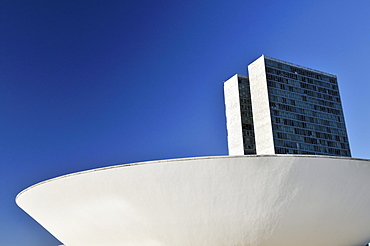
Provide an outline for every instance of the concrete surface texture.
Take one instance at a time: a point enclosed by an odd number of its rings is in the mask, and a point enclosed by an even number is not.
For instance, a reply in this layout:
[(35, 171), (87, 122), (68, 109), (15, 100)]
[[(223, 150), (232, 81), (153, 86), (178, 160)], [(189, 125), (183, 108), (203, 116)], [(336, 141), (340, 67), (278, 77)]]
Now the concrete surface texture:
[(228, 147), (228, 151), (229, 155), (244, 155), (244, 148), (242, 131), (240, 101), (239, 91), (238, 84), (238, 76), (237, 74), (224, 83), (224, 91), (226, 119), (227, 129)]
[(275, 154), (274, 143), (271, 118), (270, 111), (269, 99), (266, 74), (265, 69), (265, 60), (264, 56), (262, 56), (248, 66), (248, 70), (250, 81), (250, 85), (252, 105), (253, 119), (255, 136), (256, 148), (256, 153), (261, 154)]
[(35, 185), (21, 192), (16, 199), (18, 205), (22, 208), (66, 246), (104, 246), (108, 245), (145, 246), (293, 246), (301, 245), (318, 246), (353, 246), (366, 245), (370, 240), (370, 198), (369, 194), (370, 182), (370, 161), (350, 158), (315, 156), (273, 155), (269, 156), (239, 156), (205, 157), (157, 161), (109, 167), (72, 174), (49, 180)]

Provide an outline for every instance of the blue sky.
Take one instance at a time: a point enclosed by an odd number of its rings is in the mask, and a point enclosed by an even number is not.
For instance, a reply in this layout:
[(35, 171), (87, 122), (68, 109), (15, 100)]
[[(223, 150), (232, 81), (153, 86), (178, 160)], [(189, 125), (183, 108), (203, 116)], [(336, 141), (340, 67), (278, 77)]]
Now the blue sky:
[(15, 205), (14, 198), (21, 190), (40, 181), (73, 172), (116, 164), (170, 158), (227, 154), (225, 119), (223, 100), (223, 82), (236, 73), (247, 74), (246, 66), (262, 54), (337, 75), (353, 157), (370, 158), (370, 96), (370, 17), (370, 2), (365, 0), (354, 1), (332, 0), (310, 1), (225, 0), (149, 1), (145, 0), (99, 1), (0, 1), (0, 245), (28, 246), (48, 246), (60, 243)]

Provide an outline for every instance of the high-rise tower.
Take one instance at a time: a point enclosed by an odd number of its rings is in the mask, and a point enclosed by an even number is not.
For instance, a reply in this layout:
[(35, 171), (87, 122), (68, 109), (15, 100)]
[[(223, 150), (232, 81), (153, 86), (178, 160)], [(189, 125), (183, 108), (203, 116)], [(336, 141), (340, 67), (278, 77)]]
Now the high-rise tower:
[(262, 56), (248, 66), (249, 77), (242, 75), (235, 75), (224, 83), (228, 138), (229, 155), (260, 154), (298, 154), (321, 155), (351, 156), (339, 91), (336, 76), (265, 56)]

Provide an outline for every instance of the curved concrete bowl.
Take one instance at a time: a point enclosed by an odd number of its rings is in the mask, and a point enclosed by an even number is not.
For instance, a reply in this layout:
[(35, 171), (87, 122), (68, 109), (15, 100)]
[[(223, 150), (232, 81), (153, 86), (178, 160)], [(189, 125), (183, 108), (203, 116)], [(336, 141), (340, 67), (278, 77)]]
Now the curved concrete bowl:
[(357, 159), (333, 157), (276, 155), (277, 156), (242, 156), (206, 157), (156, 161), (108, 167), (67, 175), (37, 184), (21, 192), (16, 199), (17, 204), (57, 238), (67, 246), (114, 246), (118, 245), (133, 246), (270, 246), (295, 246), (299, 245), (316, 246), (355, 246), (364, 245), (370, 241), (370, 161)]

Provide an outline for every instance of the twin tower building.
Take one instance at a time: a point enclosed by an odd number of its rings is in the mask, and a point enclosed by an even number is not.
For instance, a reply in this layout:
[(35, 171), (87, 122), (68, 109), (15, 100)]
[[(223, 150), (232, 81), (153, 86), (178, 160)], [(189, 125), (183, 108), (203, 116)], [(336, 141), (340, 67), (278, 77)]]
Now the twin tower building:
[(224, 87), (229, 155), (243, 155), (256, 154), (260, 155), (285, 154), (351, 156), (349, 144), (336, 76), (262, 55), (262, 56), (248, 66), (249, 76), (236, 74), (224, 83)]

